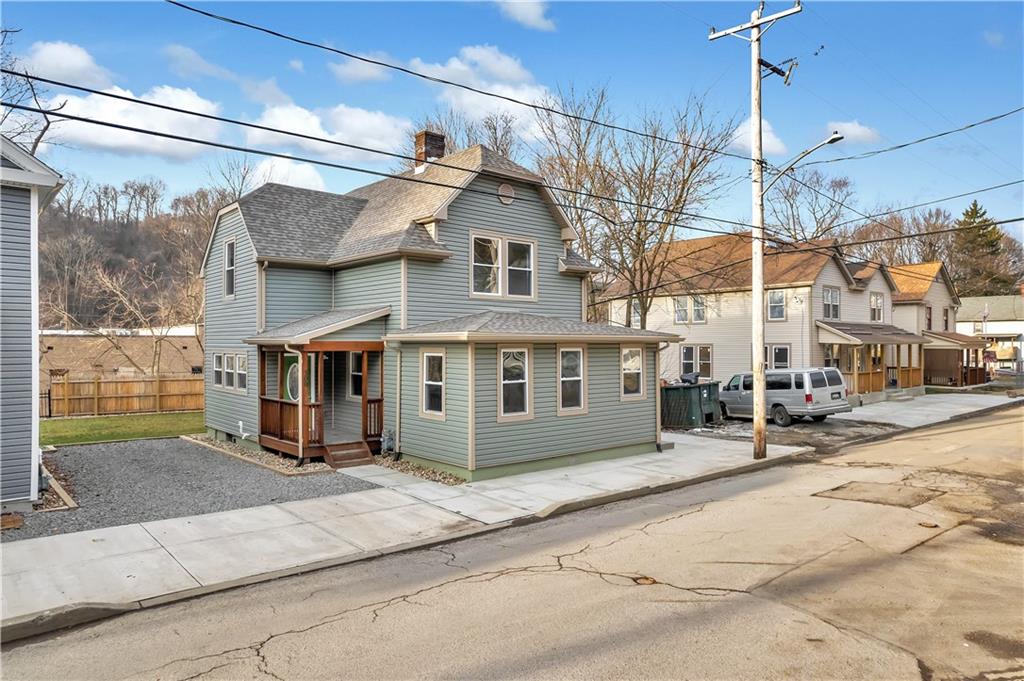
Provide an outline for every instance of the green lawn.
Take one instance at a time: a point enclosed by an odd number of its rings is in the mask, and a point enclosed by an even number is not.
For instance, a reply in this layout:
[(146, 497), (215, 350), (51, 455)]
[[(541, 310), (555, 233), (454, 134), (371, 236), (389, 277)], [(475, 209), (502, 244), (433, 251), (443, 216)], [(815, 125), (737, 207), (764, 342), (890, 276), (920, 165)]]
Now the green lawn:
[(146, 414), (71, 418), (40, 419), (40, 445), (57, 445), (80, 444), (151, 437), (171, 437), (186, 434), (200, 433), (205, 431), (203, 412), (181, 412), (177, 413)]

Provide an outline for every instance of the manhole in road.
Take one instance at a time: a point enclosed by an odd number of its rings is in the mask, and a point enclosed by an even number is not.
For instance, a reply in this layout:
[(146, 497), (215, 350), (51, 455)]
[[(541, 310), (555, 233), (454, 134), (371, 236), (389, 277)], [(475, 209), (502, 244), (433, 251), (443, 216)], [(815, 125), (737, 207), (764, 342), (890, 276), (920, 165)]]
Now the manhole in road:
[(816, 493), (814, 496), (887, 505), (909, 508), (914, 507), (940, 496), (943, 492), (927, 488), (896, 484), (852, 481), (835, 488)]

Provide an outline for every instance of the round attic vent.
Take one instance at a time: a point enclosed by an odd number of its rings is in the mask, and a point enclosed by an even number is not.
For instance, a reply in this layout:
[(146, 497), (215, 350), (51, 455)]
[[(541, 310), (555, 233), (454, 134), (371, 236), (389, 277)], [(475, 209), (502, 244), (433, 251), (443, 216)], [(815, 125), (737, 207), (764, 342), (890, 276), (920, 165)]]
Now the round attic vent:
[(515, 190), (513, 186), (506, 183), (504, 183), (499, 186), (497, 191), (500, 202), (505, 205), (511, 205), (515, 199)]

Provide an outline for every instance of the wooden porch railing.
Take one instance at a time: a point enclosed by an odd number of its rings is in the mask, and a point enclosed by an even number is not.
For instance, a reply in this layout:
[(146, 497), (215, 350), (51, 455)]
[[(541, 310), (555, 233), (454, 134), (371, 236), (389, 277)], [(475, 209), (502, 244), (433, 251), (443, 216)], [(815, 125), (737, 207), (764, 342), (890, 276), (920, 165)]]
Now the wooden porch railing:
[[(286, 400), (264, 396), (260, 398), (260, 427), (261, 435), (266, 435), (281, 440), (298, 443), (298, 403)], [(323, 444), (324, 436), (322, 410), (322, 404), (318, 403), (305, 405), (304, 429), (306, 430), (306, 439), (305, 444)]]
[(987, 382), (987, 375), (985, 367), (963, 367), (963, 379), (964, 385), (977, 385)]
[(917, 387), (923, 385), (923, 372), (921, 368), (917, 367), (904, 367), (888, 366), (886, 370), (886, 388), (896, 387), (903, 388)]
[(854, 372), (842, 372), (847, 388), (853, 395), (856, 385), (856, 393), (861, 394), (871, 392), (878, 392), (884, 390), (886, 382), (886, 373), (880, 369), (875, 371), (864, 371), (856, 372), (856, 383), (854, 380)]
[(364, 426), (365, 440), (378, 439), (381, 437), (383, 430), (383, 398), (368, 398), (366, 401), (366, 410)]

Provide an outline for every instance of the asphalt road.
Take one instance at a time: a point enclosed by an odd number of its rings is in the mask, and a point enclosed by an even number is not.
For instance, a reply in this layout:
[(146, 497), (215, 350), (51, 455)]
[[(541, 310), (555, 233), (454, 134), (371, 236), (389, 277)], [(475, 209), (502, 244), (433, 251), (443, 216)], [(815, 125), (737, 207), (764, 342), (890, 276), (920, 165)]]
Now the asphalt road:
[(244, 588), (136, 613), (3, 649), (4, 679), (435, 679), (999, 679), (1024, 677), (1024, 453), (1024, 409), (1017, 408), (794, 464), (577, 513), (452, 544)]

